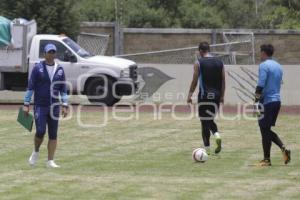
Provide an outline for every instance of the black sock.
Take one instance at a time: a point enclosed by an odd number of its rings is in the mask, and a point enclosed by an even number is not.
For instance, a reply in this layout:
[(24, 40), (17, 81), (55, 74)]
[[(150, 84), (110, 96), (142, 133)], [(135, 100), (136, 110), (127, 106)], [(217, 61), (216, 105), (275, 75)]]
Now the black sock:
[(270, 128), (269, 133), (271, 137), (272, 142), (273, 142), (283, 151), (285, 148), (283, 143), (276, 133), (274, 132), (273, 132)]
[(210, 131), (208, 122), (204, 120), (201, 120), (202, 128), (202, 137), (204, 145), (205, 146), (207, 147), (210, 146)]
[(210, 123), (210, 130), (211, 130), (213, 134), (217, 132), (218, 132), (218, 128), (215, 122), (213, 121), (215, 120), (211, 120)]
[(271, 137), (269, 133), (269, 128), (260, 127), (262, 138), (262, 143), (264, 154), (264, 159), (266, 160), (270, 160), (270, 154), (272, 142)]

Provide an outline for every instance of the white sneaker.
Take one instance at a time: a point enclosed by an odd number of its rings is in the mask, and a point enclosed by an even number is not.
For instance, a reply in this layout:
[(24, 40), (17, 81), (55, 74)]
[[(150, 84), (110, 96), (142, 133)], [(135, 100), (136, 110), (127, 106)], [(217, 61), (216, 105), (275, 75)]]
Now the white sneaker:
[(37, 152), (33, 151), (28, 161), (31, 166), (34, 166), (35, 165), (37, 161), (39, 156), (39, 152)]
[(46, 167), (47, 166), (49, 168), (60, 168), (60, 166), (56, 164), (53, 160), (48, 160), (47, 163)]

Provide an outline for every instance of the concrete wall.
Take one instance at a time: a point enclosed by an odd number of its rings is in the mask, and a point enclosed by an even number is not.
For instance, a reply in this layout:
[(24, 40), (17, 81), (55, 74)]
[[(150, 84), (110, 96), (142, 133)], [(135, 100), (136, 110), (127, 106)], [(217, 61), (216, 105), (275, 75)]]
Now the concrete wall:
[[(189, 89), (193, 73), (193, 66), (185, 64), (181, 65), (161, 64), (143, 64), (139, 66), (139, 79), (141, 82), (141, 87), (139, 91), (140, 95), (132, 97), (124, 97), (121, 101), (125, 103), (129, 102), (170, 103), (185, 103)], [(258, 66), (254, 65), (225, 65), (226, 75), (225, 105), (233, 105), (242, 104), (246, 102), (252, 103), (251, 97), (251, 93), (254, 93), (256, 84)], [(284, 75), (281, 93), (282, 100), (282, 104), (288, 106), (300, 106), (300, 80), (299, 76), (300, 72), (300, 65), (284, 65), (283, 68)], [(0, 91), (0, 102), (21, 103), (23, 102), (24, 92)], [(79, 103), (88, 104), (87, 99), (73, 94), (70, 98), (70, 103)], [(197, 87), (194, 97), (194, 102), (196, 102), (198, 88)]]
[[(140, 74), (142, 82), (140, 93), (141, 93), (140, 99), (142, 99), (147, 102), (172, 103), (184, 103), (186, 100), (193, 73), (193, 66), (189, 65), (147, 64), (142, 64), (140, 70)], [(258, 71), (258, 67), (255, 65), (245, 65), (241, 66), (237, 65), (225, 65), (226, 73), (226, 81), (225, 104), (228, 105), (233, 105), (247, 103), (252, 103), (253, 94), (255, 90)], [(300, 105), (300, 89), (299, 91), (300, 80), (298, 76), (300, 73), (300, 65), (283, 65), (284, 76), (281, 93), (282, 100), (282, 104), (291, 106), (294, 105)], [(194, 96), (195, 101), (196, 103), (198, 87)]]
[[(259, 62), (259, 48), (262, 43), (270, 43), (274, 44), (276, 50), (274, 56), (283, 64), (300, 64), (300, 30), (267, 30), (235, 29), (155, 29), (133, 28), (125, 28), (121, 30), (120, 43), (117, 48), (121, 48), (121, 54), (128, 54), (170, 49), (197, 46), (200, 41), (207, 41), (211, 43), (219, 38), (221, 33), (226, 31), (241, 32), (253, 32), (255, 36), (256, 62)], [(107, 33), (112, 36), (107, 53), (107, 55), (113, 55), (115, 51), (113, 47), (116, 39), (114, 36), (115, 27), (114, 23), (92, 22), (85, 22), (81, 24), (81, 32), (103, 33)]]
[(300, 31), (295, 31), (293, 32), (285, 30), (279, 31), (275, 31), (269, 30), (261, 31), (257, 30), (256, 32), (255, 30), (255, 41), (256, 57), (256, 61), (259, 62), (259, 55), (258, 53), (260, 49), (260, 45), (264, 43), (271, 43), (273, 44), (275, 48), (275, 52), (274, 56), (277, 60), (283, 64), (300, 64)]
[(124, 54), (138, 53), (143, 52), (152, 51), (156, 51), (169, 49), (198, 46), (199, 41), (211, 41), (211, 34), (206, 31), (197, 30), (179, 29), (135, 29), (125, 28), (124, 31)]

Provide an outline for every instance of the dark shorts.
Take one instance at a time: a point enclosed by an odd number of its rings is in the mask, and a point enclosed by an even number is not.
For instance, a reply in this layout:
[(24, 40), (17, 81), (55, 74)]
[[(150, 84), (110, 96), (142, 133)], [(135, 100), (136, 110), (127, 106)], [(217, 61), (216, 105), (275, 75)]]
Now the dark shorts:
[(271, 102), (264, 105), (264, 111), (261, 113), (263, 118), (259, 119), (259, 126), (265, 128), (272, 127), (270, 126), (275, 126), (278, 115), (280, 110), (281, 104), (281, 102), (279, 101), (275, 102)]
[(46, 131), (46, 127), (48, 124), (48, 135), (49, 139), (56, 140), (57, 138), (58, 123), (59, 113), (59, 106), (52, 107), (52, 108), (49, 106), (36, 106), (38, 105), (34, 106), (34, 113), (36, 129), (36, 136), (40, 138), (41, 138), (45, 135)]
[(219, 99), (215, 100), (208, 100), (206, 99), (204, 100), (198, 97), (198, 114), (201, 120), (213, 120), (218, 112), (220, 104), (220, 103)]

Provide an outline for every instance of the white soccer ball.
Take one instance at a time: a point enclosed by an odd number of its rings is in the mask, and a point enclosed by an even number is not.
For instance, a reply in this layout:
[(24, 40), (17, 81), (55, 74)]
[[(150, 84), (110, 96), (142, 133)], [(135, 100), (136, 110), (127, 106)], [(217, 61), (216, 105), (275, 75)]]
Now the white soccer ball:
[(192, 159), (197, 162), (204, 162), (208, 160), (208, 154), (207, 154), (205, 149), (201, 148), (198, 148), (194, 150), (192, 154)]

